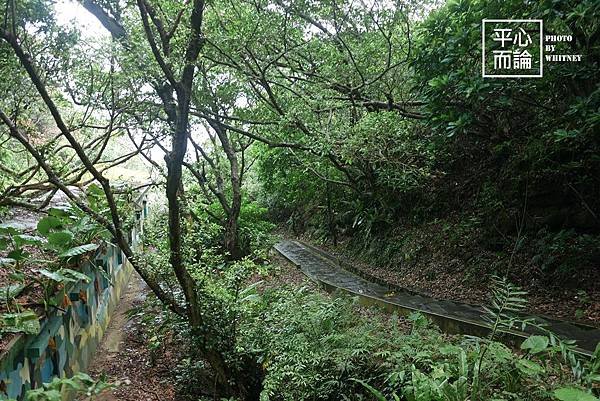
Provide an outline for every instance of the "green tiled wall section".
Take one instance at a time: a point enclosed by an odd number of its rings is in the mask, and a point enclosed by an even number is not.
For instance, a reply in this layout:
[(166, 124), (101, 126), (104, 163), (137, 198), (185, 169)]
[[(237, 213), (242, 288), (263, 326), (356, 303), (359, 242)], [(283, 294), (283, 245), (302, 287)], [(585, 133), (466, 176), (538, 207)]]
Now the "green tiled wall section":
[[(89, 283), (79, 282), (62, 290), (56, 295), (57, 303), (63, 310), (53, 309), (41, 321), (41, 332), (37, 335), (18, 335), (12, 340), (7, 350), (0, 357), (0, 400), (13, 399), (22, 400), (27, 390), (38, 387), (43, 383), (51, 381), (53, 377), (69, 377), (78, 372), (86, 370), (109, 324), (111, 315), (119, 300), (122, 291), (126, 288), (133, 269), (119, 248), (112, 244), (107, 244), (99, 249), (92, 260), (83, 264), (80, 268), (89, 278)], [(143, 221), (147, 212), (145, 205), (136, 216), (137, 223), (130, 233), (130, 242), (134, 249), (139, 248), (140, 235), (143, 229)]]

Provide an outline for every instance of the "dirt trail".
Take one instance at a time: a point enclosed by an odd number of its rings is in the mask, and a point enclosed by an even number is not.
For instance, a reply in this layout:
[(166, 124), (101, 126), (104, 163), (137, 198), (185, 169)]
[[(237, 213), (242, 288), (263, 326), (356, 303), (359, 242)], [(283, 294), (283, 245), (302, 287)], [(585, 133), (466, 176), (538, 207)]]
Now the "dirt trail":
[(111, 382), (119, 381), (121, 385), (115, 389), (100, 396), (94, 401), (174, 401), (173, 369), (177, 364), (177, 356), (175, 351), (163, 344), (160, 350), (151, 351), (146, 340), (148, 333), (148, 326), (141, 321), (139, 315), (128, 319), (128, 313), (131, 309), (142, 305), (149, 291), (142, 279), (134, 272), (125, 291), (122, 295), (119, 304), (115, 310), (108, 328), (92, 362), (88, 370), (89, 375), (97, 379), (104, 373)]
[[(116, 365), (123, 365), (123, 355), (120, 355), (121, 351), (125, 351), (128, 344), (128, 335), (132, 333), (135, 329), (135, 321), (128, 318), (127, 313), (135, 306), (140, 304), (144, 301), (147, 291), (144, 283), (138, 275), (134, 272), (131, 277), (125, 291), (121, 296), (119, 303), (114, 311), (109, 325), (90, 365), (89, 372), (94, 378), (104, 373), (112, 380), (117, 380), (127, 383), (132, 381), (127, 377), (114, 377), (115, 374), (121, 373)], [(115, 395), (115, 391), (111, 391), (98, 397), (96, 401), (119, 401), (122, 400)], [(135, 362), (131, 361), (126, 362), (132, 362), (132, 367), (136, 366)]]

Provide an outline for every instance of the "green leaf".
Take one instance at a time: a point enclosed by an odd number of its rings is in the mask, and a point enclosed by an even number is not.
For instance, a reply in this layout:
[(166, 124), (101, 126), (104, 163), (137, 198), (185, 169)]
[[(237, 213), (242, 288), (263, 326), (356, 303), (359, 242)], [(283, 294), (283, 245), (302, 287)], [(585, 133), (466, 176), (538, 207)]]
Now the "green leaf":
[(8, 332), (15, 333), (22, 332), (28, 334), (38, 334), (40, 330), (40, 326), (37, 315), (32, 311), (26, 311), (19, 313), (9, 314), (7, 313), (0, 315), (0, 332)]
[(539, 374), (545, 372), (545, 369), (540, 365), (534, 362), (527, 359), (519, 359), (516, 363), (517, 369), (524, 374), (530, 376)]
[(55, 389), (48, 390), (46, 389), (35, 389), (33, 390), (28, 390), (26, 394), (26, 401), (37, 401), (41, 400), (48, 401), (62, 401), (62, 395), (60, 391)]
[(527, 350), (534, 354), (543, 351), (547, 348), (549, 344), (549, 340), (547, 336), (532, 335), (528, 338), (522, 343), (520, 348), (523, 350)]
[(12, 280), (22, 282), (24, 282), (26, 277), (24, 273), (19, 271), (17, 272), (13, 272), (9, 274), (9, 278)]
[(44, 276), (50, 279), (60, 283), (71, 282), (83, 281), (87, 283), (91, 280), (88, 276), (80, 272), (68, 268), (64, 268), (56, 271), (50, 271), (46, 269), (39, 269), (38, 272)]
[(29, 253), (22, 249), (15, 249), (7, 254), (7, 257), (16, 261), (21, 261), (26, 259), (29, 255)]
[(51, 230), (59, 227), (63, 224), (62, 223), (60, 219), (54, 216), (48, 216), (43, 218), (38, 222), (37, 227), (38, 232), (43, 235), (46, 236), (50, 233)]
[(39, 269), (38, 272), (44, 276), (52, 280), (59, 282), (72, 281), (76, 281), (70, 278), (65, 276), (59, 271), (54, 272), (46, 269)]
[(86, 244), (74, 247), (67, 250), (59, 254), (59, 257), (63, 258), (67, 258), (72, 257), (86, 253), (95, 250), (100, 246), (97, 244), (89, 243), (91, 244)]
[(576, 138), (581, 133), (577, 130), (570, 130), (570, 131), (563, 129), (558, 129), (553, 133), (556, 142), (564, 141), (569, 139)]
[(73, 239), (73, 235), (69, 232), (65, 231), (60, 231), (58, 232), (53, 232), (48, 235), (48, 242), (52, 247), (57, 248), (63, 248), (67, 246), (71, 243)]
[(369, 392), (376, 397), (377, 401), (387, 401), (384, 395), (379, 391), (371, 386), (367, 383), (361, 380), (357, 379), (350, 379), (360, 384), (364, 387), (369, 390)]
[(48, 213), (50, 216), (59, 217), (70, 217), (71, 206), (60, 207), (56, 206), (49, 209)]
[(513, 359), (513, 354), (510, 349), (503, 344), (497, 342), (493, 342), (489, 344), (488, 349), (491, 357), (497, 361), (502, 362), (507, 361)]
[(19, 283), (16, 284), (12, 284), (7, 286), (0, 287), (0, 298), (4, 299), (8, 298), (11, 299), (16, 297), (22, 292), (26, 285)]
[(98, 184), (92, 183), (86, 189), (86, 193), (89, 195), (98, 196), (102, 196), (104, 195), (104, 191), (102, 189)]
[(65, 268), (60, 270), (60, 271), (64, 276), (68, 276), (75, 279), (79, 281), (82, 281), (86, 283), (90, 282), (90, 277), (85, 274), (78, 271), (66, 268)]
[(0, 257), (0, 267), (6, 265), (13, 264), (17, 261), (14, 259), (10, 258), (6, 258)]
[(42, 237), (23, 234), (22, 234), (14, 236), (15, 243), (19, 246), (27, 244), (28, 245), (41, 245), (44, 241)]
[(597, 398), (591, 394), (584, 391), (580, 389), (572, 387), (567, 387), (565, 388), (561, 388), (554, 391), (554, 395), (558, 400), (565, 401), (598, 401), (598, 398)]

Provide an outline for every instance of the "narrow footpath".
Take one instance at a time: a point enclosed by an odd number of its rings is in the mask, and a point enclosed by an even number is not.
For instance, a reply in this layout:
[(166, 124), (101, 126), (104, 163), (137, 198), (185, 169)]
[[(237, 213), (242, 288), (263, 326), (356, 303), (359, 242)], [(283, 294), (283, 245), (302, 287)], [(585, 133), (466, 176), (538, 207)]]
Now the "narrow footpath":
[[(92, 375), (97, 376), (102, 373), (109, 375), (112, 373), (105, 371), (114, 365), (116, 359), (119, 358), (119, 352), (123, 347), (126, 340), (126, 330), (131, 327), (132, 321), (127, 317), (127, 312), (134, 307), (134, 303), (142, 303), (145, 296), (144, 283), (137, 274), (133, 273), (129, 281), (126, 291), (122, 294), (118, 304), (112, 315), (111, 320), (102, 340), (96, 351), (95, 356), (90, 365), (89, 370)], [(118, 401), (112, 391), (101, 395), (96, 399), (99, 401)], [(125, 378), (116, 378), (123, 381), (126, 385), (131, 380)]]
[(168, 382), (170, 375), (169, 362), (159, 365), (153, 363), (148, 347), (144, 340), (144, 329), (137, 318), (129, 316), (129, 311), (133, 308), (142, 305), (149, 290), (138, 274), (134, 272), (131, 277), (126, 290), (121, 296), (119, 303), (114, 312), (108, 327), (87, 372), (96, 379), (105, 374), (108, 381), (121, 383), (116, 389), (104, 393), (93, 400), (100, 401), (172, 401), (174, 392), (172, 384)]
[[(343, 268), (336, 257), (314, 246), (296, 240), (284, 240), (275, 245), (275, 250), (298, 267), (309, 277), (330, 291), (341, 290), (359, 296), (363, 302), (380, 305), (389, 310), (394, 310), (406, 314), (416, 310), (428, 316), (443, 330), (450, 333), (484, 336), (489, 332), (489, 327), (484, 318), (485, 312), (481, 306), (437, 299), (404, 289), (370, 281)], [(551, 319), (537, 316), (535, 319), (538, 323), (545, 324), (548, 329), (563, 338), (575, 340), (580, 352), (591, 356), (600, 339), (600, 329), (575, 323)], [(520, 342), (530, 334), (522, 332), (513, 331), (505, 333), (507, 342)]]

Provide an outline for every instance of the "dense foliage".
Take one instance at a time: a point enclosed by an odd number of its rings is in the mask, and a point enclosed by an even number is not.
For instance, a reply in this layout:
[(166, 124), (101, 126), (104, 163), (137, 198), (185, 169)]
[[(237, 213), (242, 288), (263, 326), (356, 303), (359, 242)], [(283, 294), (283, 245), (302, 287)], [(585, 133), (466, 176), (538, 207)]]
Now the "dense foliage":
[[(581, 292), (582, 303), (597, 292), (600, 233), (600, 18), (600, 3), (593, 0), (422, 1), (194, 0), (180, 2), (165, 0), (87, 0), (80, 2), (108, 33), (91, 39), (75, 28), (59, 23), (53, 0), (5, 0), (0, 22), (0, 208), (17, 207), (44, 211), (35, 237), (12, 226), (0, 226), (1, 264), (10, 270), (2, 330), (28, 331), (36, 318), (15, 303), (13, 293), (32, 279), (43, 283), (46, 308), (60, 284), (79, 279), (74, 264), (101, 239), (117, 244), (156, 297), (143, 314), (153, 335), (151, 345), (160, 348), (162, 336), (176, 335), (186, 354), (178, 370), (182, 397), (195, 401), (202, 395), (249, 400), (442, 400), (525, 399), (594, 400), (598, 378), (598, 354), (588, 363), (575, 358), (572, 345), (545, 331), (527, 340), (517, 352), (495, 341), (496, 332), (524, 323), (505, 313), (525, 310), (525, 294), (511, 280), (538, 292), (550, 288)], [(493, 289), (488, 309), (492, 334), (488, 339), (447, 338), (415, 314), (408, 334), (400, 323), (355, 308), (353, 301), (295, 288), (262, 288), (257, 278), (270, 278), (268, 251), (276, 224), (290, 235), (308, 235), (335, 246), (343, 242), (347, 251), (393, 273), (421, 273), (420, 282), (434, 281), (439, 274)], [(548, 32), (572, 35), (573, 41), (558, 49), (585, 55), (579, 63), (547, 63), (543, 79), (493, 80), (481, 78), (481, 20), (487, 18), (541, 18)], [(131, 193), (148, 187), (154, 204), (141, 251), (130, 248)], [(55, 257), (49, 269), (26, 270), (29, 247), (43, 247)], [(68, 211), (49, 207), (56, 194), (68, 197)], [(582, 310), (576, 318), (595, 319)], [(65, 383), (48, 384), (48, 392)], [(80, 387), (94, 384), (82, 377)]]
[[(277, 219), (287, 222), (297, 232), (308, 230), (318, 237), (337, 240), (341, 233), (351, 237), (353, 248), (378, 264), (414, 266), (414, 260), (427, 264), (431, 255), (442, 256), (446, 263), (458, 257), (473, 276), (505, 271), (510, 259), (514, 259), (511, 276), (524, 283), (534, 278), (552, 286), (559, 279), (587, 288), (588, 276), (597, 277), (599, 233), (599, 106), (598, 68), (600, 47), (598, 40), (598, 2), (450, 1), (416, 24), (410, 65), (403, 68), (402, 81), (394, 74), (394, 88), (410, 89), (411, 96), (421, 100), (424, 119), (413, 119), (394, 110), (355, 109), (355, 105), (336, 104), (337, 110), (355, 110), (344, 126), (328, 124), (326, 142), (335, 144), (344, 171), (308, 153), (294, 161), (286, 150), (271, 150), (262, 154), (259, 165), (265, 200), (271, 206)], [(493, 80), (481, 78), (481, 60), (479, 56), (481, 19), (496, 18), (543, 18), (546, 31), (573, 35), (573, 42), (558, 44), (564, 52), (586, 55), (580, 63), (547, 63), (543, 79)], [(352, 83), (360, 78), (337, 71), (339, 81)], [(314, 176), (342, 181), (352, 185), (327, 184)], [(374, 88), (377, 97), (389, 98), (384, 89)], [(337, 134), (344, 140), (329, 140)], [(518, 258), (510, 258), (516, 249)], [(450, 231), (457, 239), (446, 236)]]
[[(524, 354), (519, 355), (498, 342), (482, 343), (464, 338), (444, 336), (421, 315), (410, 315), (410, 332), (397, 326), (398, 320), (382, 321), (381, 315), (372, 312), (357, 318), (357, 309), (350, 298), (328, 299), (305, 289), (274, 291), (264, 294), (258, 309), (261, 325), (251, 324), (249, 334), (251, 351), (258, 352), (266, 373), (261, 400), (358, 400), (377, 395), (379, 400), (390, 399), (423, 400), (510, 399), (533, 400), (551, 399), (556, 385), (564, 380), (569, 381), (569, 374), (563, 375), (555, 364), (560, 357), (556, 349), (549, 346), (547, 337), (533, 336), (523, 344)], [(550, 384), (547, 378), (556, 376), (556, 383)]]

